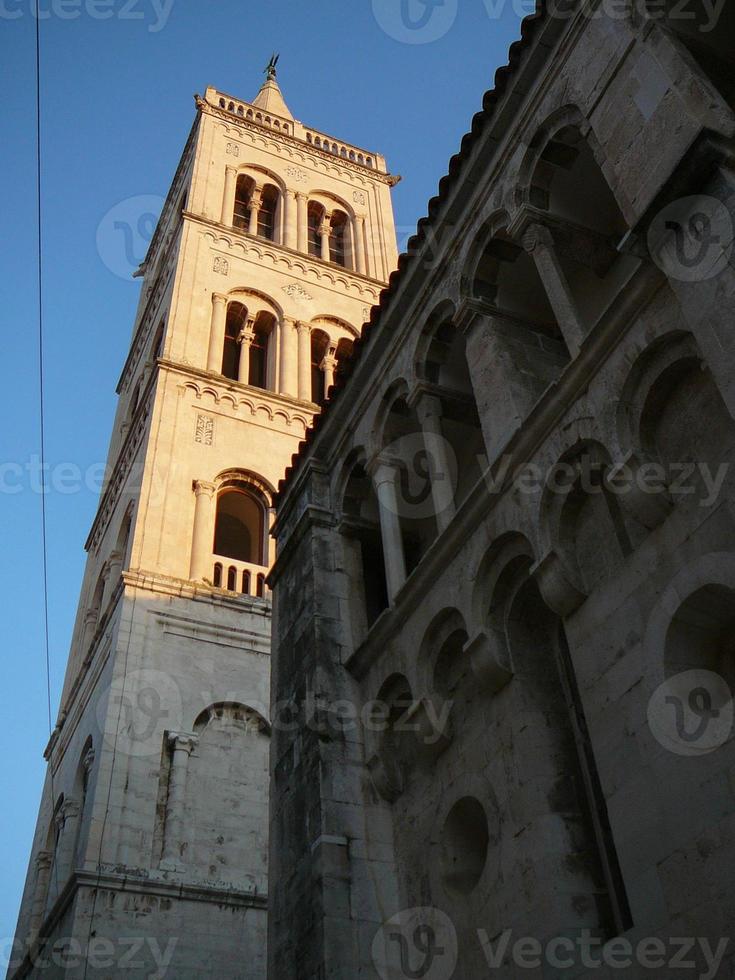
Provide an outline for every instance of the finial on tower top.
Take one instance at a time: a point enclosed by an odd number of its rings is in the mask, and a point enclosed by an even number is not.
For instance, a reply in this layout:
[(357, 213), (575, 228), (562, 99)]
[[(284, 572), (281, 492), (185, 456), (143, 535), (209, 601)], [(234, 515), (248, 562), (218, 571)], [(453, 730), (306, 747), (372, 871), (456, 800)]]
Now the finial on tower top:
[(264, 74), (266, 74), (266, 80), (268, 81), (276, 79), (277, 70), (276, 69), (281, 54), (274, 52), (272, 55), (268, 64), (264, 70)]

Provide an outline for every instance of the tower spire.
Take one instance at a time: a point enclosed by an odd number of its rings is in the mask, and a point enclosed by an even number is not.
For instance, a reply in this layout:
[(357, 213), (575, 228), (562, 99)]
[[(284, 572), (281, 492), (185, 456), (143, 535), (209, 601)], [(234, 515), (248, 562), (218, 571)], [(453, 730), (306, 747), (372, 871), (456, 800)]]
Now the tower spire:
[(277, 66), (280, 55), (274, 52), (264, 71), (266, 79), (252, 104), (268, 112), (293, 120), (294, 118), (284, 99), (277, 81)]

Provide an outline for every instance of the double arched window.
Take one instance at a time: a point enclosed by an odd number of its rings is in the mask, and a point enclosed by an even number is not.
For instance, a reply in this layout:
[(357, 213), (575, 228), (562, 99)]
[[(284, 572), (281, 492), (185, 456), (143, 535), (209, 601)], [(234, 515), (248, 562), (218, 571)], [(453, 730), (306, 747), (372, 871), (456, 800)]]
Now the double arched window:
[(227, 310), (221, 372), (225, 377), (264, 389), (269, 388), (269, 351), (271, 339), (274, 334), (275, 316), (267, 311), (261, 311), (251, 317), (247, 307), (243, 303), (235, 301), (229, 304)]
[(311, 201), (308, 207), (307, 216), (308, 220), (307, 237), (308, 254), (344, 267), (348, 267), (348, 254), (350, 250), (350, 219), (346, 212), (338, 208), (330, 212), (319, 201)]
[(276, 219), (280, 196), (279, 190), (272, 182), (259, 187), (253, 178), (246, 174), (242, 174), (237, 178), (232, 226), (273, 242), (276, 237)]

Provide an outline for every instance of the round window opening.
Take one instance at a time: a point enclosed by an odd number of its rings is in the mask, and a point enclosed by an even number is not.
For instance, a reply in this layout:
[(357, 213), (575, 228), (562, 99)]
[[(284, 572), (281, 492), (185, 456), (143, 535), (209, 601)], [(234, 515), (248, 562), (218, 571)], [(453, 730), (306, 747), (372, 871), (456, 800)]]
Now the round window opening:
[(466, 895), (473, 891), (481, 878), (487, 857), (489, 841), (488, 823), (485, 811), (481, 803), (473, 797), (464, 797), (455, 803), (448, 815), (441, 834), (441, 865), (442, 881), (448, 890)]

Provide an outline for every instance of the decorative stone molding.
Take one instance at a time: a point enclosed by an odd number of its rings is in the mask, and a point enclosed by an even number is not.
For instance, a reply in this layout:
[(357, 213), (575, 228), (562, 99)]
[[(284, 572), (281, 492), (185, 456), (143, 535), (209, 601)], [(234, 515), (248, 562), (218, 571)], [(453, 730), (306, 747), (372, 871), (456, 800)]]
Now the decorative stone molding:
[(195, 442), (208, 446), (213, 444), (214, 426), (214, 419), (210, 416), (199, 414), (196, 421), (195, 438)]
[(227, 276), (229, 273), (229, 262), (227, 258), (220, 256), (215, 256), (213, 263), (213, 272)]
[(565, 618), (571, 615), (586, 599), (586, 595), (582, 592), (571, 582), (571, 578), (556, 552), (552, 550), (531, 568), (530, 573), (537, 583), (546, 604), (561, 618)]
[(305, 182), (307, 179), (307, 174), (297, 167), (293, 166), (286, 167), (286, 175), (297, 183)]
[(484, 631), (480, 631), (474, 639), (465, 647), (465, 651), (468, 656), (473, 674), (484, 690), (496, 693), (506, 686), (513, 677), (513, 673), (507, 654), (496, 637), (489, 635)]
[(297, 297), (309, 301), (313, 300), (313, 296), (306, 291), (303, 286), (297, 283), (292, 283), (282, 287), (283, 291), (291, 298)]
[(240, 148), (238, 144), (232, 142), (228, 142), (226, 146), (226, 153), (233, 156), (237, 159), (240, 155)]

